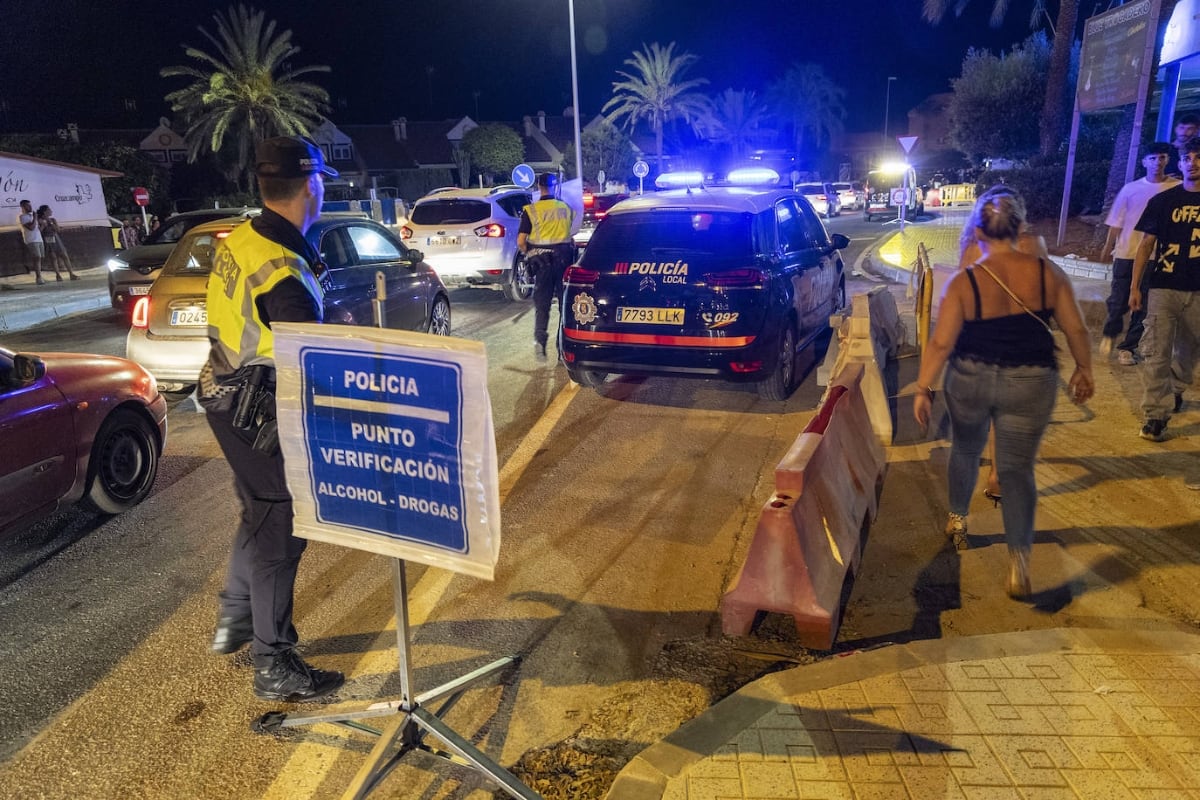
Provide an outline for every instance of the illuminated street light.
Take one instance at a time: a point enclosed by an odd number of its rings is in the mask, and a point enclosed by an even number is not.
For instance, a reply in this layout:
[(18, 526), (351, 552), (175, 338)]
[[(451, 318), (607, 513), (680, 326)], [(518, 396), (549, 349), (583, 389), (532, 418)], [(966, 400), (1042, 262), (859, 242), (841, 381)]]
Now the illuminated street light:
[(887, 79), (887, 88), (885, 98), (885, 113), (883, 131), (885, 147), (888, 139), (888, 129), (890, 105), (890, 91), (892, 83), (898, 79), (894, 76), (889, 76)]
[(573, 103), (573, 115), (575, 154), (576, 176), (582, 186), (583, 182), (582, 167), (579, 96), (578, 91), (574, 0), (568, 0), (572, 81)]

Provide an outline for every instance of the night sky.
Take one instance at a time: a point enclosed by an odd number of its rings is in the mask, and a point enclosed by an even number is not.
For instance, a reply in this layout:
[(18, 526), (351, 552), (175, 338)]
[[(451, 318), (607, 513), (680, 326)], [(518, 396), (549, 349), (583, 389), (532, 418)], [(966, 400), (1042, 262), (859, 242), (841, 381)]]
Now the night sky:
[[(951, 16), (935, 27), (919, 19), (920, 0), (575, 0), (581, 113), (585, 121), (600, 110), (624, 61), (644, 43), (670, 43), (701, 58), (689, 75), (708, 78), (710, 94), (729, 88), (762, 91), (794, 61), (819, 63), (846, 92), (847, 130), (880, 130), (888, 76), (892, 76), (890, 128), (900, 131), (907, 111), (931, 93), (947, 90), (969, 46), (1006, 50), (1029, 34), (1027, 3), (1013, 3), (1006, 26), (998, 31), (986, 25), (992, 0), (975, 0), (961, 19)], [(328, 64), (334, 72), (312, 77), (332, 93), (334, 123), (384, 123), (403, 115), (411, 120), (468, 116), (482, 120), (516, 120), (540, 110), (555, 115), (571, 104), (568, 0), (343, 0), (339, 2), (275, 1), (257, 3), (302, 47), (295, 64)], [(228, 0), (114, 2), (91, 0), (48, 0), (22, 15), (10, 2), (0, 37), (0, 131), (52, 130), (74, 121), (82, 127), (145, 127), (170, 112), (161, 97), (183, 83), (158, 76), (161, 66), (184, 64), (183, 43), (212, 50), (196, 26), (214, 29), (212, 14), (229, 6)], [(1080, 22), (1107, 7), (1085, 3)]]

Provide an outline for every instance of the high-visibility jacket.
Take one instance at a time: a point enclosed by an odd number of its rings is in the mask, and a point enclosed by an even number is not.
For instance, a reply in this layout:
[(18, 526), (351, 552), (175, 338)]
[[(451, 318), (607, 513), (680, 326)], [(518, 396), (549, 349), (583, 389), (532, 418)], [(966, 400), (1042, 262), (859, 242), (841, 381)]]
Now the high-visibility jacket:
[(574, 213), (570, 206), (559, 200), (552, 198), (543, 198), (523, 208), (531, 223), (531, 230), (527, 237), (528, 245), (535, 247), (547, 247), (572, 242), (571, 229)]
[(323, 289), (301, 256), (258, 232), (250, 222), (235, 228), (216, 250), (207, 290), (208, 336), (213, 345), (211, 356), (217, 376), (225, 375), (224, 366), (231, 371), (243, 366), (274, 363), (274, 343), (272, 331), (259, 316), (257, 300), (287, 278), (296, 278), (314, 298), (318, 309), (323, 307)]

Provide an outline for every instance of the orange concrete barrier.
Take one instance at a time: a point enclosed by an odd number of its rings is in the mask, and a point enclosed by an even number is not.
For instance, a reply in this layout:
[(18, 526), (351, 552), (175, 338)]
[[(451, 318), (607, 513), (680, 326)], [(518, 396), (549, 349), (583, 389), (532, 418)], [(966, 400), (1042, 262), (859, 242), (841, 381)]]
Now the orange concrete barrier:
[(863, 363), (850, 363), (838, 374), (817, 414), (776, 467), (776, 492), (763, 508), (747, 557), (721, 602), (722, 630), (729, 635), (747, 635), (760, 610), (792, 615), (802, 644), (815, 649), (830, 649), (840, 623), (843, 585), (860, 563), (865, 532), (876, 515), (886, 464), (884, 449), (874, 435), (861, 385), (866, 368)]

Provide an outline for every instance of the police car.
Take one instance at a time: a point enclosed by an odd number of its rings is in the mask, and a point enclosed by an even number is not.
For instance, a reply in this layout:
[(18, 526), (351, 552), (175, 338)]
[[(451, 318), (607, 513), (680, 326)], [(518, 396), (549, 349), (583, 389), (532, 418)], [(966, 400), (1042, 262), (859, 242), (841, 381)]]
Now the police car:
[[(657, 374), (756, 382), (763, 398), (786, 399), (797, 385), (796, 354), (828, 330), (829, 315), (845, 304), (845, 275), (840, 251), (850, 244), (843, 234), (830, 235), (808, 201), (794, 190), (756, 186), (703, 186), (698, 183), (689, 187), (631, 198), (614, 207), (597, 227), (579, 262), (565, 271), (560, 351), (571, 378), (584, 386), (599, 386), (610, 373)], [(730, 184), (763, 179), (735, 171), (729, 175)]]

